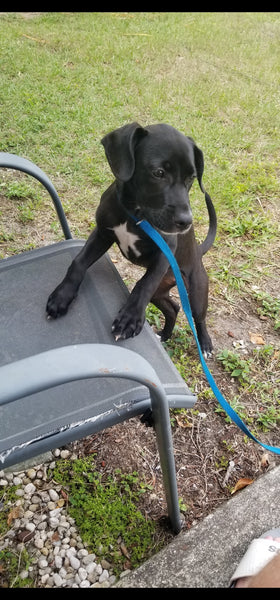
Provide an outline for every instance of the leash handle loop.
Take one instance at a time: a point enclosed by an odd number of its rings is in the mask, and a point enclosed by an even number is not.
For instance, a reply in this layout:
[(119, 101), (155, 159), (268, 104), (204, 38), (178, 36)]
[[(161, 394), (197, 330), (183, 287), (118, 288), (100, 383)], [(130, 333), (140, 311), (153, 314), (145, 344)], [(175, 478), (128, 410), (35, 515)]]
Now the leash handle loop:
[(258, 440), (250, 431), (238, 415), (226, 400), (219, 389), (206, 363), (201, 349), (193, 319), (187, 291), (183, 281), (181, 273), (177, 262), (173, 254), (168, 245), (157, 230), (154, 229), (147, 220), (138, 221), (131, 214), (131, 217), (135, 220), (137, 225), (154, 241), (167, 258), (173, 271), (176, 281), (183, 309), (187, 317), (191, 329), (195, 339), (198, 350), (201, 363), (208, 382), (216, 398), (224, 410), (232, 420), (247, 436), (267, 450), (280, 455), (280, 447), (267, 445)]

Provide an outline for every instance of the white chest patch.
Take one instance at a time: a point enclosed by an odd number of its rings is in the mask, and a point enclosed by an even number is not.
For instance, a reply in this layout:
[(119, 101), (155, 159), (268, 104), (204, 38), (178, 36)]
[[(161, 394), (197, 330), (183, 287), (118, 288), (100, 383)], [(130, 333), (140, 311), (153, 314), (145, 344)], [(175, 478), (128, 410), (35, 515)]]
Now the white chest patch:
[(132, 233), (128, 231), (127, 226), (127, 222), (126, 222), (112, 228), (118, 240), (120, 248), (126, 257), (129, 258), (129, 249), (133, 252), (136, 257), (140, 257), (141, 253), (135, 246), (136, 241), (140, 239), (137, 235)]

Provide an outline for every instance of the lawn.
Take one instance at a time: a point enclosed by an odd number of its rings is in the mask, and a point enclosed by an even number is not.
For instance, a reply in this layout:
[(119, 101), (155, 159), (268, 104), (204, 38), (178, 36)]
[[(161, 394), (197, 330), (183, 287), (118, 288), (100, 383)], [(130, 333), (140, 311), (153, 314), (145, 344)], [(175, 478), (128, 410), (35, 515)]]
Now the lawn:
[[(258, 437), (267, 443), (280, 444), (279, 428), (280, 350), (279, 338), (280, 324), (279, 196), (280, 182), (280, 13), (151, 12), (59, 13), (0, 13), (0, 127), (1, 133), (0, 150), (21, 155), (35, 162), (46, 172), (55, 185), (64, 205), (74, 236), (86, 237), (94, 225), (94, 216), (101, 194), (113, 179), (100, 140), (108, 131), (137, 120), (142, 126), (165, 121), (193, 138), (203, 151), (205, 160), (204, 183), (214, 202), (218, 218), (218, 231), (214, 246), (204, 259), (210, 280), (208, 324), (215, 346), (214, 358), (209, 366), (226, 396)], [(257, 478), (263, 471), (259, 466), (262, 454), (260, 448), (245, 439), (226, 418), (207, 388), (185, 320), (181, 315), (177, 330), (167, 349), (179, 370), (198, 395), (198, 403), (186, 426), (181, 415), (173, 418), (173, 426), (179, 430), (178, 436), (192, 456), (191, 443), (195, 445), (192, 480), (203, 493), (192, 491), (187, 477), (178, 481), (188, 524), (216, 507), (216, 502), (227, 498), (240, 477)], [(49, 199), (38, 183), (25, 176), (20, 177), (3, 170), (0, 176), (0, 258), (61, 237)], [(190, 194), (197, 237), (203, 239), (209, 223), (203, 196), (196, 181)], [(222, 486), (229, 463), (233, 459), (237, 468), (227, 486)], [(151, 310), (147, 313), (150, 320), (156, 322), (160, 317)], [(270, 456), (268, 465), (278, 460)]]

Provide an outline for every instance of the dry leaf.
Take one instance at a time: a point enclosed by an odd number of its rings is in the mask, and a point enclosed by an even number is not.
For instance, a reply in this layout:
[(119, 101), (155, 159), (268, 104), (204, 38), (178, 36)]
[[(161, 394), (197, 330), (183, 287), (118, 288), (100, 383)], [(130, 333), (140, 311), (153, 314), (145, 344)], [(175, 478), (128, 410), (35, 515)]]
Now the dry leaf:
[(19, 506), (15, 506), (9, 513), (7, 519), (7, 525), (10, 526), (13, 520), (17, 519), (20, 515), (21, 511), (21, 507)]
[(17, 538), (19, 541), (24, 543), (29, 541), (34, 537), (35, 533), (34, 531), (32, 532), (28, 530), (23, 530), (17, 533)]
[(269, 457), (268, 453), (264, 453), (261, 459), (261, 460), (260, 464), (261, 468), (265, 469), (269, 466), (270, 462), (269, 461)]
[(43, 39), (38, 39), (40, 38), (33, 37), (29, 35), (23, 33), (21, 34), (24, 38), (25, 37), (33, 41), (34, 41), (45, 44), (46, 43), (48, 43), (47, 40)]
[(68, 495), (62, 488), (61, 493), (61, 494), (64, 500), (68, 502)]
[(120, 548), (123, 555), (128, 559), (130, 558), (130, 555), (124, 543), (123, 542), (120, 544)]
[(258, 345), (264, 345), (265, 343), (264, 339), (263, 338), (260, 334), (256, 334), (256, 333), (249, 332), (250, 338), (250, 340), (253, 344)]
[(249, 478), (242, 478), (238, 480), (233, 489), (231, 492), (231, 494), (233, 494), (247, 486), (253, 483), (254, 480), (253, 480)]
[(191, 428), (192, 426), (192, 424), (185, 415), (175, 415), (176, 420), (179, 427), (186, 428)]

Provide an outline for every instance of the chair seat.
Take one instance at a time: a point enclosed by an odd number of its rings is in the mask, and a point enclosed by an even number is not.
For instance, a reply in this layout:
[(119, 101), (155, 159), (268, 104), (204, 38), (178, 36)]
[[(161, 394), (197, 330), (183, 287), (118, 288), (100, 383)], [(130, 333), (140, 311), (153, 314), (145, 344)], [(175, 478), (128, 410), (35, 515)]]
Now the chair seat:
[[(0, 261), (0, 329), (1, 333), (0, 366), (49, 350), (69, 345), (96, 343), (115, 345), (133, 350), (143, 356), (155, 370), (165, 390), (170, 406), (191, 408), (197, 400), (184, 382), (150, 326), (146, 323), (140, 335), (135, 338), (115, 342), (111, 330), (112, 322), (127, 298), (128, 291), (107, 253), (88, 270), (77, 297), (64, 317), (54, 320), (47, 320), (45, 309), (48, 296), (64, 276), (73, 258), (84, 244), (84, 240), (69, 239), (62, 242), (20, 254)], [(122, 420), (142, 413), (150, 406), (149, 390), (138, 382), (121, 379), (98, 378), (64, 384), (0, 407), (0, 461), (5, 458), (5, 466), (16, 461), (7, 457), (12, 453), (24, 458), (24, 449), (32, 440), (52, 436), (54, 440), (50, 447), (57, 447)], [(112, 407), (117, 415), (112, 418)]]

